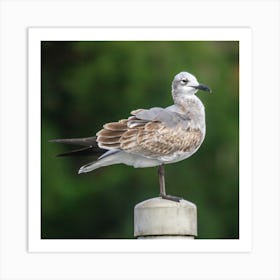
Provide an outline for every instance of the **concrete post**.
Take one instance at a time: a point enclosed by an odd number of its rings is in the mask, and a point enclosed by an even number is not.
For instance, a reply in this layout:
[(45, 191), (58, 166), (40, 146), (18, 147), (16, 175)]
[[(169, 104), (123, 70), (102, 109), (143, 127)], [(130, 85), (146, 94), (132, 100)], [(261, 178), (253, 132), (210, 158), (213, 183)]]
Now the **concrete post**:
[(142, 202), (136, 205), (134, 211), (134, 236), (137, 238), (182, 238), (193, 239), (197, 234), (197, 212), (196, 205), (186, 200), (182, 200), (179, 202), (175, 202), (157, 197)]

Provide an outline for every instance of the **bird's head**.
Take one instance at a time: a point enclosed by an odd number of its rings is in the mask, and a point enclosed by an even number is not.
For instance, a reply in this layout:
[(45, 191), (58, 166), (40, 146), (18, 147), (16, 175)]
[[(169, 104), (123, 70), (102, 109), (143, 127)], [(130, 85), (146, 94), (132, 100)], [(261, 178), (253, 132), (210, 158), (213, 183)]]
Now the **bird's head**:
[(180, 95), (193, 95), (199, 90), (201, 90), (211, 92), (210, 88), (205, 85), (198, 83), (198, 82), (195, 76), (187, 72), (181, 72), (175, 76), (173, 81), (172, 84), (172, 92), (173, 96)]

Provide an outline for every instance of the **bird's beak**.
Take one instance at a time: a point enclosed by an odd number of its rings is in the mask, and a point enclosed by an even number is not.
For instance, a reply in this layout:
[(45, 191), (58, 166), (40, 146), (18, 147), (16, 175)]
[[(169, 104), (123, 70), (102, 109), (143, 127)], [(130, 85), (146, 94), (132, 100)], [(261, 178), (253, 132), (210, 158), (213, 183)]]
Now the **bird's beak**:
[(208, 91), (210, 93), (211, 93), (211, 89), (207, 86), (202, 84), (200, 84), (196, 86), (190, 86), (199, 90)]

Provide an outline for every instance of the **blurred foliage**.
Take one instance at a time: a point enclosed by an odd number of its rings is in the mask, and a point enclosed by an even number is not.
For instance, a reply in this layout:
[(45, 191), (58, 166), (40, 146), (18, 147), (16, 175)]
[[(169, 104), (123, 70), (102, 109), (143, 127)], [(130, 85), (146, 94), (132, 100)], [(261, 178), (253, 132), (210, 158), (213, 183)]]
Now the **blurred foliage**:
[(69, 146), (59, 144), (49, 143), (48, 139), (92, 136), (100, 129), (104, 123), (128, 117), (131, 110), (156, 106), (165, 107), (173, 104), (171, 94), (171, 85), (174, 75), (182, 71), (187, 71), (195, 75), (201, 83), (208, 85), (212, 90), (212, 94), (197, 92), (206, 108), (207, 133), (203, 144), (196, 154), (182, 162), (166, 166), (166, 175), (167, 193), (183, 197), (198, 205), (198, 238), (239, 238), (239, 43), (235, 41), (167, 41), (63, 42), (41, 42), (42, 113), (41, 150), (42, 225), (41, 232), (42, 238), (133, 238), (133, 215), (134, 207), (137, 203), (149, 198), (158, 196), (159, 188), (156, 168), (135, 169), (124, 165), (116, 165), (103, 168), (87, 174), (78, 175), (77, 171), (81, 165), (91, 162), (92, 158), (73, 157), (55, 158), (56, 154), (68, 150)]

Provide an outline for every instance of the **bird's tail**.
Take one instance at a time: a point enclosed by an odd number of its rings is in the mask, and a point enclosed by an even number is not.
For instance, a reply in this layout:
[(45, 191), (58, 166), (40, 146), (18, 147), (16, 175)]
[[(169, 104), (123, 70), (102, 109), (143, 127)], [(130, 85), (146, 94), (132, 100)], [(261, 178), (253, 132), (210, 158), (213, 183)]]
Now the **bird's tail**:
[(83, 146), (83, 148), (76, 149), (68, 151), (64, 153), (59, 154), (56, 156), (100, 156), (106, 152), (107, 150), (98, 147), (96, 140), (96, 137), (87, 137), (85, 138), (77, 138), (61, 139), (57, 139), (49, 140), (49, 142), (59, 143), (66, 144), (74, 145)]
[(88, 137), (86, 138), (81, 138), (61, 139), (57, 139), (49, 140), (49, 142), (68, 144), (75, 145), (84, 146), (84, 147), (59, 154), (56, 156), (96, 156), (98, 157), (96, 161), (90, 163), (85, 165), (80, 168), (78, 173), (86, 173), (101, 167), (109, 165), (121, 163), (121, 156), (117, 155), (121, 150), (116, 149), (108, 150), (99, 148), (96, 141), (96, 137)]

